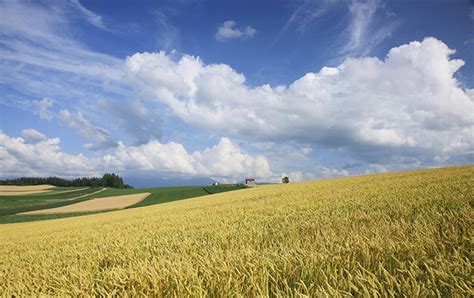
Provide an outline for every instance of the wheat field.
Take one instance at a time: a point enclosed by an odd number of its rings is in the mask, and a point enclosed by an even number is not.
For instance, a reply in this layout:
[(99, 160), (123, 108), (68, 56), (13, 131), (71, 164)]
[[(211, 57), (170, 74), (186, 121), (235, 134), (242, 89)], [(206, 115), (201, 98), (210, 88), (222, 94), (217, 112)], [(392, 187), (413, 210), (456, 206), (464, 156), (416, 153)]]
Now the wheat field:
[(56, 187), (54, 186), (45, 184), (43, 185), (30, 185), (26, 186), (8, 185), (0, 185), (0, 191), (10, 192), (11, 191), (37, 191), (51, 189)]
[(358, 295), (371, 296), (473, 296), (472, 254), (474, 215), (474, 166), (385, 174), (259, 187), (145, 207), (80, 217), (0, 226), (0, 293), (5, 296), (46, 295), (100, 295), (219, 296), (303, 296), (332, 297)]
[(42, 193), (49, 192), (55, 187), (51, 185), (42, 185), (26, 186), (6, 185), (0, 185), (0, 196), (18, 196), (36, 194)]

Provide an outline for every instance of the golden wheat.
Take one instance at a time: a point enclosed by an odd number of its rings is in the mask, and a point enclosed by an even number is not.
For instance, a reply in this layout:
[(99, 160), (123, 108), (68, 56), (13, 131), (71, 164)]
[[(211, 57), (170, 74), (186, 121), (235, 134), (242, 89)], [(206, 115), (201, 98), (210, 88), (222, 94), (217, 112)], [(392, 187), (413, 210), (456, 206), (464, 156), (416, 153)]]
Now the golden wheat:
[(474, 192), (474, 166), (378, 175), (271, 186), (266, 186), (146, 207), (82, 217), (0, 226), (0, 293), (4, 295), (106, 295), (215, 296), (348, 296), (352, 295), (383, 296), (472, 296), (472, 266), (471, 262)]

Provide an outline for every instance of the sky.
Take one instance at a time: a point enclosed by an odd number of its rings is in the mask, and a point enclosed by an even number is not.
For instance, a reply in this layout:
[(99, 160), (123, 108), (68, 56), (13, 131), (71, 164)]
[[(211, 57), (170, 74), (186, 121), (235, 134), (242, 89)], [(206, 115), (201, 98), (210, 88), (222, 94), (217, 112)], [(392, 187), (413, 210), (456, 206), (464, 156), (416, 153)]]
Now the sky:
[(278, 182), (285, 174), (295, 181), (474, 163), (474, 1), (448, 0), (418, 1), (346, 0), (296, 1), (80, 1), (6, 1), (0, 0), (0, 178), (53, 175), (68, 178), (115, 172), (139, 186), (179, 185), (212, 180), (230, 183), (253, 177), (259, 182)]

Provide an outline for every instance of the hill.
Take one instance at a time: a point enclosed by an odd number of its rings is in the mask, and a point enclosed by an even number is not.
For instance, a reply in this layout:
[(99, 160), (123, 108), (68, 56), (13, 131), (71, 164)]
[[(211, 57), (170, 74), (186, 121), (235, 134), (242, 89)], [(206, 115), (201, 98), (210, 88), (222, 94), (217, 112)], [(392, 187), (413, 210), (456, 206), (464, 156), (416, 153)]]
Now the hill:
[(474, 166), (364, 176), (260, 187), (96, 215), (36, 222), (0, 225), (0, 292), (7, 296), (50, 295), (107, 295), (212, 296), (241, 295), (289, 296), (293, 295), (330, 296), (360, 295), (369, 296), (469, 296), (472, 292), (472, 266), (471, 262), (474, 191)]

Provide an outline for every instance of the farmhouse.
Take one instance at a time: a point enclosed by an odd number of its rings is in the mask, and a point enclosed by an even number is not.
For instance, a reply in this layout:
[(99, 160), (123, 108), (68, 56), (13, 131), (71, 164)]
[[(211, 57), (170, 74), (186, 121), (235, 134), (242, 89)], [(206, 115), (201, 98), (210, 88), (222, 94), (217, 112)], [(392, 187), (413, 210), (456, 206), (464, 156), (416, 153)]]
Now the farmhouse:
[(245, 181), (246, 184), (250, 184), (251, 185), (255, 184), (255, 179), (253, 178), (246, 178)]

